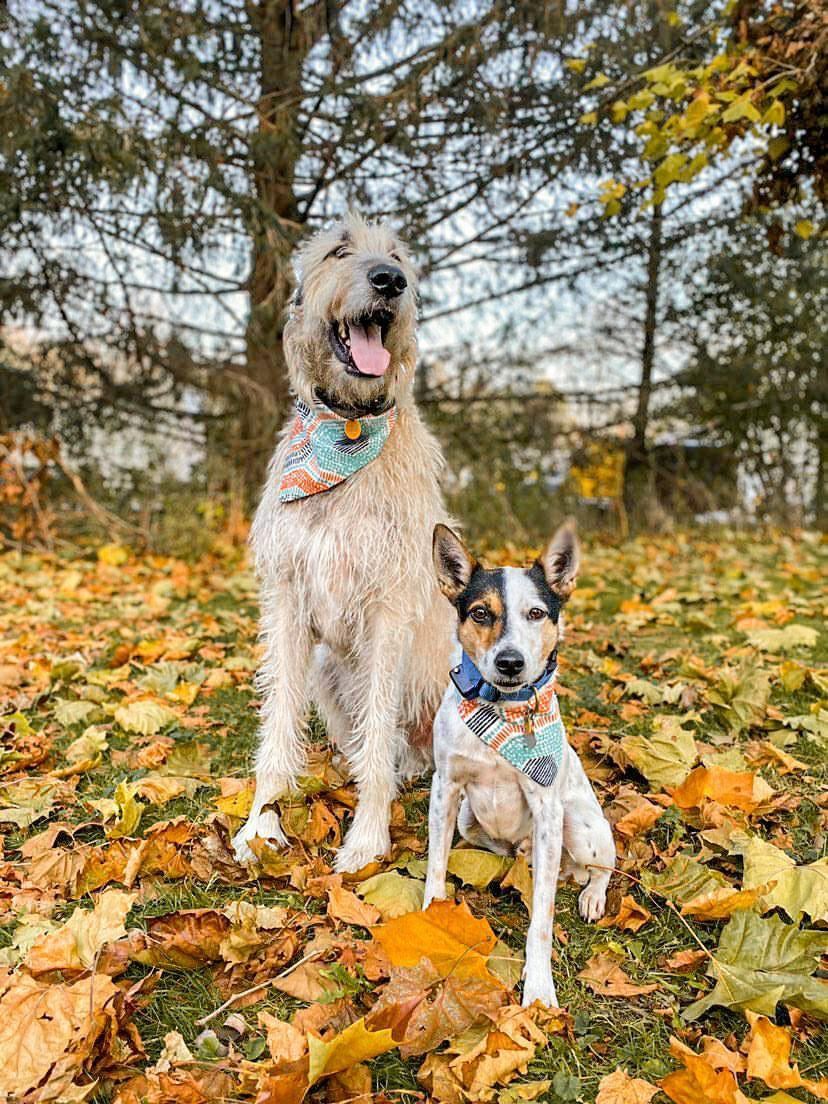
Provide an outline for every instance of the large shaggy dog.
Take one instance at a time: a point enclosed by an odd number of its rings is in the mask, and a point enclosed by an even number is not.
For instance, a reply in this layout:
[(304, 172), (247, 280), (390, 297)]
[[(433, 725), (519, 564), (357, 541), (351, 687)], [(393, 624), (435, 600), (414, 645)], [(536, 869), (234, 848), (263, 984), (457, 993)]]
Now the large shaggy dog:
[(413, 406), (412, 387), (416, 355), (416, 276), (404, 245), (386, 227), (351, 218), (312, 239), (300, 253), (301, 280), (285, 331), (285, 349), (292, 387), (305, 418), (322, 417), (329, 428), (357, 439), (377, 419), (389, 419), (390, 430), (376, 457), (329, 489), (320, 489), (318, 475), (308, 474), (298, 424), (288, 425), (276, 448), (252, 530), (252, 547), (261, 584), (262, 635), (266, 651), (259, 678), (264, 701), (255, 763), (256, 793), (250, 817), (233, 841), (240, 861), (252, 858), (249, 842), (257, 836), (282, 846), (286, 842), (273, 801), (292, 787), (305, 765), (304, 728), (309, 700), (316, 701), (331, 739), (346, 755), (358, 788), (358, 807), (335, 864), (339, 871), (355, 871), (388, 851), (390, 807), (398, 778), (426, 765), (430, 757), (431, 722), (442, 695), (452, 647), (453, 620), (434, 580), (430, 551), (432, 529), (445, 517), (438, 486), (441, 452)]

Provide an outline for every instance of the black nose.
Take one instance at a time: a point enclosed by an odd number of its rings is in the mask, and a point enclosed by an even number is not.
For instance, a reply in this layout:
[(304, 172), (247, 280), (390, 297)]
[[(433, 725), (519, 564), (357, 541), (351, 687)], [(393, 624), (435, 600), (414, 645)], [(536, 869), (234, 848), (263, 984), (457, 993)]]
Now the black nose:
[(524, 659), (520, 652), (512, 648), (506, 648), (499, 653), (495, 659), (494, 663), (496, 668), (499, 673), (507, 677), (513, 678), (519, 674), (523, 670), (524, 664)]
[(389, 264), (379, 264), (371, 268), (367, 275), (369, 283), (384, 299), (392, 299), (400, 296), (407, 286), (406, 277), (400, 268)]

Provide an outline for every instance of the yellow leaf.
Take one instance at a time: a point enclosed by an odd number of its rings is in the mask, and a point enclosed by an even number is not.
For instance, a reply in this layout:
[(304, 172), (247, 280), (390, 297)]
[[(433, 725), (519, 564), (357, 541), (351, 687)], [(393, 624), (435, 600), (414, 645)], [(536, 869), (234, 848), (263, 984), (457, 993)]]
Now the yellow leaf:
[(153, 735), (168, 725), (177, 718), (173, 711), (158, 703), (148, 699), (144, 699), (120, 706), (114, 710), (114, 719), (125, 731), (138, 733), (142, 735)]
[(587, 91), (595, 89), (599, 89), (610, 83), (610, 79), (605, 73), (599, 73), (589, 82), (584, 87), (584, 91)]
[(578, 122), (584, 125), (597, 125), (597, 111), (591, 111), (584, 114), (579, 118)]
[(763, 118), (764, 124), (782, 126), (785, 121), (785, 108), (783, 103), (779, 100), (775, 100), (766, 111)]
[(573, 57), (573, 58), (566, 59), (565, 64), (567, 68), (574, 72), (579, 73), (583, 72), (583, 71), (586, 66), (586, 59), (578, 58)]
[(807, 240), (812, 236), (815, 230), (814, 224), (811, 220), (805, 219), (797, 222), (794, 228), (796, 234), (802, 239)]
[(383, 920), (391, 920), (422, 909), (424, 893), (424, 883), (415, 879), (406, 877), (393, 870), (373, 875), (355, 887), (356, 893), (379, 910)]
[(449, 873), (455, 875), (463, 883), (478, 889), (486, 888), (492, 881), (500, 879), (509, 869), (513, 862), (510, 858), (497, 855), (492, 852), (470, 848), (451, 849), (447, 867)]
[(387, 1028), (373, 1031), (366, 1027), (365, 1017), (362, 1017), (326, 1042), (313, 1035), (308, 1035), (309, 1064), (308, 1075), (308, 1085), (313, 1085), (323, 1077), (344, 1070), (388, 1051), (397, 1046), (391, 1029)]
[(113, 543), (100, 546), (97, 551), (97, 557), (100, 562), (110, 566), (120, 566), (129, 561), (130, 553), (126, 547)]

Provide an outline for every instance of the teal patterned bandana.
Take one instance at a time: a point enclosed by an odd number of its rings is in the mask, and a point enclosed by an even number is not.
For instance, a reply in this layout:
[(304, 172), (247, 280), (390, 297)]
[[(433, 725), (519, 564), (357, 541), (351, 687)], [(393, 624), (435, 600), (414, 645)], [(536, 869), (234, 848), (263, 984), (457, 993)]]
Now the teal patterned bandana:
[(530, 701), (510, 702), (505, 700), (495, 703), (479, 697), (467, 699), (457, 690), (457, 709), (462, 721), (471, 732), (508, 761), (513, 766), (542, 786), (550, 786), (556, 779), (562, 758), (566, 739), (553, 682), (549, 681), (533, 695)]
[(364, 467), (378, 456), (396, 422), (397, 412), (395, 406), (379, 414), (350, 419), (339, 415), (319, 402), (310, 407), (297, 399), (296, 406), (297, 413), (291, 428), (291, 434), (280, 483), (279, 498), (281, 502), (289, 502), (330, 490)]

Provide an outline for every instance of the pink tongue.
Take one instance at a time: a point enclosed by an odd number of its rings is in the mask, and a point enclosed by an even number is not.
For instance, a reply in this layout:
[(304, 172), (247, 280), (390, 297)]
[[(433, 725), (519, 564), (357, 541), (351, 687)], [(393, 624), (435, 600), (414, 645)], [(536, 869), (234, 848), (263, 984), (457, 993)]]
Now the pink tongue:
[(376, 325), (371, 325), (366, 328), (351, 322), (349, 326), (351, 355), (359, 371), (367, 375), (378, 377), (384, 375), (390, 362), (390, 354), (382, 344), (380, 327)]

